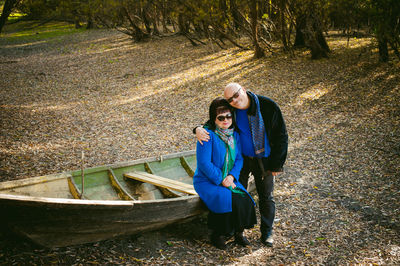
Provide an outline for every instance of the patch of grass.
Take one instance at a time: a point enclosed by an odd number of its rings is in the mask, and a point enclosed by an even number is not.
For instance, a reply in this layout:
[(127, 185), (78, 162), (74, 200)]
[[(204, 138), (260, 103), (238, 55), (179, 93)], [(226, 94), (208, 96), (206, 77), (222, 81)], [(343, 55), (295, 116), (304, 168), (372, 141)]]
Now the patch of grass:
[(47, 40), (56, 38), (62, 36), (79, 32), (85, 31), (85, 28), (75, 29), (74, 25), (69, 23), (63, 22), (49, 22), (44, 24), (40, 21), (28, 21), (22, 20), (12, 24), (6, 25), (2, 38), (5, 42), (10, 43), (15, 43), (34, 42)]
[(17, 22), (22, 19), (25, 15), (21, 13), (11, 13), (8, 18), (7, 20), (7, 24), (12, 24)]

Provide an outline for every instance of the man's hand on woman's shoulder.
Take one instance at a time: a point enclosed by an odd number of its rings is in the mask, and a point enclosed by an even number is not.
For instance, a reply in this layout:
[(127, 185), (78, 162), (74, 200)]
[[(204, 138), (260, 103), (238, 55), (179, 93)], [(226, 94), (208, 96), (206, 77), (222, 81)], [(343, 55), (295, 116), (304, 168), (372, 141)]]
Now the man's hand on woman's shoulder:
[(202, 127), (198, 127), (195, 129), (196, 133), (196, 137), (200, 143), (202, 145), (203, 145), (203, 141), (208, 142), (208, 141), (210, 138), (209, 133)]

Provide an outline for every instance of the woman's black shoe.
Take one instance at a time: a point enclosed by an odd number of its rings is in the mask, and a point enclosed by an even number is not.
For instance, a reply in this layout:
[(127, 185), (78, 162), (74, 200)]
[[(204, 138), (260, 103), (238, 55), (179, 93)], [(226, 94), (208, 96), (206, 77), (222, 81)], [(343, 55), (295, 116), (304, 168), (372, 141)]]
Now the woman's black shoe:
[(235, 233), (235, 243), (236, 243), (244, 247), (250, 245), (250, 243), (244, 235), (243, 237), (243, 232), (239, 232), (241, 233)]
[(212, 234), (211, 237), (211, 241), (212, 245), (213, 245), (217, 248), (223, 250), (227, 249), (226, 248), (225, 240), (223, 236), (217, 235)]

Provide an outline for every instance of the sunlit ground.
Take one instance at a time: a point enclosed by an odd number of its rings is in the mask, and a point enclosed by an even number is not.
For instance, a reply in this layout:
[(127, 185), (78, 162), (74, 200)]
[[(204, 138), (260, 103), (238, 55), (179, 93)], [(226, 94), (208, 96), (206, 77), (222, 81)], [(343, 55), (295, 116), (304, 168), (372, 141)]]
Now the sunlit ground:
[[(1, 72), (4, 76), (0, 80), (0, 117), (4, 122), (0, 130), (1, 177), (8, 180), (79, 169), (81, 150), (85, 151), (87, 167), (193, 149), (196, 143), (191, 129), (207, 120), (209, 101), (220, 95), (227, 82), (236, 81), (255, 92), (272, 98), (280, 105), (285, 117), (289, 134), (289, 153), (285, 173), (277, 178), (276, 195), (279, 220), (276, 225), (276, 246), (272, 249), (263, 248), (258, 243), (259, 228), (247, 232), (253, 248), (237, 250), (231, 253), (231, 263), (246, 264), (336, 264), (381, 264), (399, 261), (399, 242), (394, 229), (398, 220), (398, 188), (395, 177), (399, 159), (396, 155), (400, 125), (398, 120), (399, 78), (396, 58), (387, 64), (379, 64), (373, 38), (347, 38), (331, 35), (327, 40), (332, 51), (329, 59), (311, 61), (309, 52), (305, 49), (296, 50), (294, 57), (277, 50), (260, 60), (254, 60), (252, 51), (243, 51), (230, 46), (223, 50), (211, 45), (194, 47), (183, 37), (164, 38), (142, 43), (135, 43), (127, 36), (114, 31), (96, 30), (68, 34), (74, 30), (71, 26), (59, 25), (53, 31), (68, 33), (58, 40), (44, 24), (43, 32), (36, 35), (36, 27), (20, 33), (7, 31), (4, 40), (0, 37), (0, 56), (5, 64), (0, 64)], [(178, 247), (163, 246), (165, 257), (173, 258), (176, 250), (181, 249), (183, 254), (192, 249), (205, 260), (218, 264), (219, 254), (210, 248), (204, 235), (201, 243), (189, 240)], [(153, 248), (149, 253), (152, 258), (161, 260), (164, 256), (155, 253)], [(96, 257), (96, 245), (86, 250)], [(376, 210), (372, 218), (366, 215), (366, 210)], [(390, 217), (386, 225), (376, 220)], [(353, 203), (359, 204), (360, 209), (351, 209)], [(48, 258), (43, 250), (41, 259)], [(118, 240), (112, 244), (124, 246)], [(77, 246), (71, 254), (80, 252)], [(208, 252), (196, 252), (203, 248)], [(155, 245), (164, 245), (156, 241)], [(132, 250), (133, 256), (139, 256)]]

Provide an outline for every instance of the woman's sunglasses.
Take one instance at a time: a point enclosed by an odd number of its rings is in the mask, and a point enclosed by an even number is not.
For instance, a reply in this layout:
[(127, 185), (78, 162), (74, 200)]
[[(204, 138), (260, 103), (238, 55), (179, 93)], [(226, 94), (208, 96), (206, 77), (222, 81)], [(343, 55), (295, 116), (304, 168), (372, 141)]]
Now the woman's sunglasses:
[(226, 119), (232, 119), (232, 114), (228, 114), (225, 116), (221, 115), (216, 117), (218, 120), (222, 122), (223, 121)]

